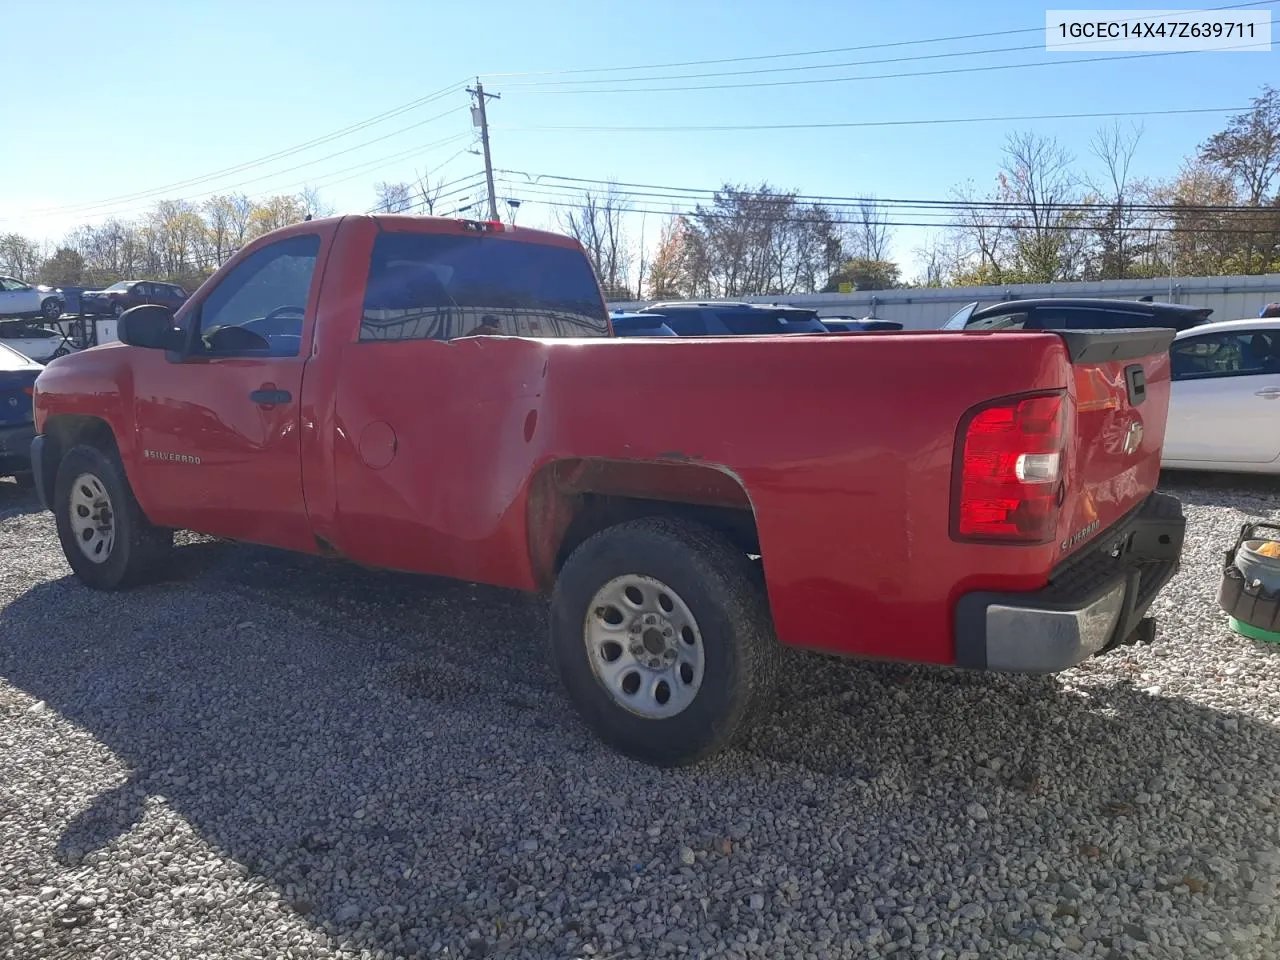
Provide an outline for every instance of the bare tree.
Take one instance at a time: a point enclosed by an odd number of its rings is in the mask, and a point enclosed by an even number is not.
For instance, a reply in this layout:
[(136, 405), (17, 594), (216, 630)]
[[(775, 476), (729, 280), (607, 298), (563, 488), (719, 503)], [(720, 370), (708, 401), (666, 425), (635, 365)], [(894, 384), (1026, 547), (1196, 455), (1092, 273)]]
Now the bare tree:
[(1009, 134), (1004, 145), (1005, 168), (999, 176), (1001, 200), (1006, 204), (1007, 223), (1013, 231), (1018, 263), (1031, 282), (1046, 282), (1068, 278), (1067, 243), (1069, 223), (1069, 204), (1078, 199), (1078, 182), (1073, 169), (1074, 157), (1056, 139), (1031, 132)]
[(322, 198), (319, 188), (307, 184), (299, 193), (298, 196), (307, 212), (314, 218), (320, 218), (330, 216), (335, 212), (335, 208)]
[(1141, 185), (1134, 182), (1130, 172), (1134, 155), (1143, 134), (1143, 128), (1135, 123), (1126, 132), (1116, 120), (1111, 127), (1101, 127), (1091, 140), (1090, 151), (1102, 165), (1101, 175), (1085, 178), (1092, 195), (1088, 198), (1103, 205), (1103, 209), (1091, 216), (1094, 235), (1097, 242), (1095, 274), (1102, 279), (1124, 279), (1134, 276), (1137, 262), (1144, 252), (1140, 218), (1134, 209), (1134, 195)]
[(443, 179), (437, 176), (434, 181), (428, 170), (417, 174), (414, 184), (414, 195), (418, 210), (432, 216), (436, 215), (437, 208), (443, 192)]
[(630, 295), (627, 282), (631, 263), (631, 255), (624, 229), (623, 216), (627, 208), (612, 183), (601, 194), (586, 190), (578, 207), (556, 214), (560, 227), (582, 244), (596, 271), (608, 299), (627, 299)]
[(848, 239), (849, 253), (851, 257), (871, 261), (884, 261), (888, 259), (890, 235), (890, 230), (885, 213), (873, 197), (859, 201)]
[(1280, 90), (1267, 85), (1263, 87), (1262, 93), (1253, 99), (1250, 111), (1233, 117), (1226, 129), (1213, 135), (1200, 148), (1200, 158), (1225, 170), (1242, 186), (1248, 205), (1259, 206), (1266, 202), (1272, 184), (1280, 174)]
[(1006, 273), (1012, 272), (1008, 253), (1011, 245), (1011, 232), (1004, 216), (992, 203), (992, 197), (980, 198), (972, 181), (951, 190), (957, 211), (952, 224), (956, 241), (951, 268), (952, 273), (965, 276), (968, 282), (997, 284), (1004, 281)]
[(35, 278), (40, 265), (45, 259), (45, 248), (40, 242), (16, 233), (0, 234), (0, 269), (9, 274), (19, 278)]
[(374, 212), (390, 214), (409, 212), (413, 208), (414, 194), (414, 186), (406, 182), (393, 182), (380, 181), (375, 186), (375, 200)]

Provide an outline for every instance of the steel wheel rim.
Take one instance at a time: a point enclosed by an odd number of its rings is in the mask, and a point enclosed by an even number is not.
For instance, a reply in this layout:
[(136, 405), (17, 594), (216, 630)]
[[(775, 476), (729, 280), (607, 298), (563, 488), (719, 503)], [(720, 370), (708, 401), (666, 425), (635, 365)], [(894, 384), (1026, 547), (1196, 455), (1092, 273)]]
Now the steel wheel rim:
[(51, 301), (44, 307), (43, 312), (46, 319), (57, 319), (61, 314), (61, 310), (56, 303)]
[(116, 531), (115, 517), (110, 497), (99, 477), (91, 473), (83, 473), (76, 478), (72, 485), (69, 503), (70, 524), (77, 545), (83, 555), (93, 563), (105, 563), (111, 555)]
[(698, 624), (687, 604), (672, 588), (654, 578), (632, 573), (611, 579), (596, 591), (587, 609), (584, 625), (584, 640), (593, 674), (617, 705), (645, 719), (663, 719), (675, 716), (690, 707), (700, 688), (705, 673), (705, 650)]

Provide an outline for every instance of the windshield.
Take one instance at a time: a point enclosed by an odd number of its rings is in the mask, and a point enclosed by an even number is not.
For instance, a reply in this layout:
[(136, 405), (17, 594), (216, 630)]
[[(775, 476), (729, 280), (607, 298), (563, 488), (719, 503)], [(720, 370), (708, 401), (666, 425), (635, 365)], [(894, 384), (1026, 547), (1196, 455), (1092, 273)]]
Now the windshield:
[(129, 289), (131, 284), (125, 281), (121, 281), (114, 284), (107, 288), (106, 289), (110, 291), (123, 291)]
[(963, 330), (972, 314), (978, 306), (978, 302), (972, 302), (963, 307), (949, 318), (947, 322), (943, 325), (942, 329), (947, 330)]

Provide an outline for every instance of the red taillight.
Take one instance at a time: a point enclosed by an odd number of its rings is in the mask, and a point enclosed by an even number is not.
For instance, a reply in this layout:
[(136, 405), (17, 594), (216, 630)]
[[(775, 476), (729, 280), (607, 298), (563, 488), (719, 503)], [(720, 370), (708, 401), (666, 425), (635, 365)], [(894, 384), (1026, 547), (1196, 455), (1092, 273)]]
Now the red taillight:
[(34, 397), (34, 386), (23, 387), (23, 391), (26, 395)]
[(1039, 544), (1053, 538), (1056, 531), (1065, 446), (1067, 402), (1062, 390), (1052, 394), (1006, 399), (983, 405), (968, 414), (959, 435), (952, 523), (953, 534), (957, 537)]

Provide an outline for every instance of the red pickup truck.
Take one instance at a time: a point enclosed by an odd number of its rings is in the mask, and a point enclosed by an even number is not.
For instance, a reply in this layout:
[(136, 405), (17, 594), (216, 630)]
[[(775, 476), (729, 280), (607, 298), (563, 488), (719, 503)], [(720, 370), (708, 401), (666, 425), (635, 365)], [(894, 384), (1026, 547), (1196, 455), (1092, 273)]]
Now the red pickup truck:
[(53, 361), (36, 380), (33, 473), (73, 571), (92, 588), (116, 589), (158, 577), (175, 528), (410, 571), (551, 594), (550, 652), (573, 702), (596, 733), (623, 752), (661, 765), (693, 762), (731, 743), (770, 703), (782, 644), (852, 656), (1017, 672), (1055, 672), (1145, 632), (1147, 606), (1177, 569), (1185, 524), (1177, 500), (1155, 493), (1169, 397), (1169, 331), (912, 332), (697, 338), (613, 338), (599, 285), (579, 244), (562, 236), (495, 223), (401, 216), (347, 216), (295, 224), (249, 243), (176, 312), (140, 305), (120, 318), (120, 341)]

